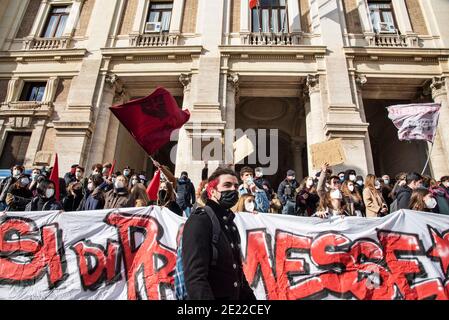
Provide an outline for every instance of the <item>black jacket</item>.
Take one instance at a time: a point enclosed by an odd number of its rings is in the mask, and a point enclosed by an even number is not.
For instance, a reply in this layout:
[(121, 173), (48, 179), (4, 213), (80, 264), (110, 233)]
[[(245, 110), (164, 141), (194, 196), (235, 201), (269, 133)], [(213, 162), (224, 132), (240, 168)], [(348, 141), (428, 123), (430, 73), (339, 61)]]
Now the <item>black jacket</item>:
[(398, 210), (403, 209), (409, 209), (410, 207), (410, 201), (412, 193), (412, 189), (407, 186), (403, 186), (397, 191), (396, 196), (398, 206), (397, 208)]
[(62, 210), (63, 208), (59, 201), (58, 201), (53, 197), (49, 199), (43, 198), (36, 196), (27, 205), (25, 209), (25, 211), (45, 211)]
[(182, 210), (184, 210), (188, 207), (192, 207), (195, 202), (195, 189), (193, 184), (190, 179), (186, 178), (188, 179), (178, 179), (177, 183), (177, 187), (176, 194), (177, 194), (176, 201), (179, 206)]
[(289, 181), (285, 178), (280, 184), (278, 188), (278, 196), (283, 206), (284, 205), (285, 205), (288, 199), (289, 200), (295, 202), (296, 202), (296, 190), (298, 187), (298, 182), (295, 180)]
[(221, 232), (217, 246), (218, 254), (217, 262), (215, 266), (210, 265), (212, 253), (212, 222), (208, 215), (200, 208), (190, 215), (184, 227), (182, 239), (182, 260), (186, 287), (189, 300), (256, 300), (254, 294), (247, 281), (243, 272), (240, 245), (240, 239), (237, 228), (233, 220), (235, 216), (230, 210), (226, 210), (211, 200), (207, 200), (206, 205), (212, 208), (220, 222), (221, 228)]

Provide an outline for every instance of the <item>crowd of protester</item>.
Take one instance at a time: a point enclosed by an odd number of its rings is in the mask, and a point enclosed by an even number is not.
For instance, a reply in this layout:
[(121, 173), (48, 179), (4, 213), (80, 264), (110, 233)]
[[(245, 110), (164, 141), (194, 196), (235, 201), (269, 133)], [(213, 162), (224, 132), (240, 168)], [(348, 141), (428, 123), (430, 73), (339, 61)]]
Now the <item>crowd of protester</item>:
[[(263, 168), (242, 167), (238, 175), (241, 181), (238, 188), (239, 200), (232, 210), (236, 212), (265, 213), (277, 213), (308, 217), (312, 216), (324, 218), (337, 215), (367, 217), (381, 217), (401, 209), (408, 209), (449, 215), (449, 176), (442, 177), (438, 180), (415, 172), (401, 172), (392, 179), (389, 175), (376, 176), (372, 174), (363, 177), (351, 169), (335, 174), (327, 164), (323, 164), (321, 170), (314, 175), (297, 180), (294, 170), (288, 170), (284, 179), (275, 190), (263, 174)], [(40, 211), (53, 210), (78, 211), (145, 206), (152, 205), (162, 206), (181, 216), (189, 217), (194, 208), (205, 206), (206, 198), (208, 167), (206, 163), (202, 171), (202, 179), (196, 190), (186, 171), (177, 179), (168, 168), (153, 160), (160, 173), (160, 182), (156, 200), (151, 201), (147, 193), (147, 187), (150, 181), (143, 172), (138, 173), (128, 166), (119, 171), (111, 172), (112, 163), (94, 164), (88, 176), (84, 167), (75, 164), (59, 181), (59, 197), (57, 197), (55, 184), (50, 178), (51, 168), (44, 170), (37, 168), (33, 169), (31, 175), (25, 174), (24, 166), (16, 165), (11, 170), (11, 176), (4, 179), (0, 185), (0, 211)]]

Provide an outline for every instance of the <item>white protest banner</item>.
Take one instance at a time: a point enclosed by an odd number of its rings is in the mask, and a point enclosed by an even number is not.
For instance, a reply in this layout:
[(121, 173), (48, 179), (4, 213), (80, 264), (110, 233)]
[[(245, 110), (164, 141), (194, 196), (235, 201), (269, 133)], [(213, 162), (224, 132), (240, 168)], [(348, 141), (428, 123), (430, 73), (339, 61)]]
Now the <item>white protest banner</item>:
[(398, 130), (398, 137), (400, 141), (421, 140), (426, 140), (433, 143), (438, 123), (441, 105), (437, 103), (426, 103), (422, 104), (395, 105), (387, 108), (389, 113), (388, 117), (393, 121), (393, 123)]
[[(449, 216), (402, 210), (383, 218), (335, 217), (327, 220), (274, 214), (258, 214), (238, 213), (235, 220), (241, 235), (244, 272), (258, 299), (449, 299)], [(176, 260), (176, 244), (185, 219), (158, 207), (81, 212), (11, 212), (0, 218), (0, 299), (153, 299), (174, 299), (173, 276)]]

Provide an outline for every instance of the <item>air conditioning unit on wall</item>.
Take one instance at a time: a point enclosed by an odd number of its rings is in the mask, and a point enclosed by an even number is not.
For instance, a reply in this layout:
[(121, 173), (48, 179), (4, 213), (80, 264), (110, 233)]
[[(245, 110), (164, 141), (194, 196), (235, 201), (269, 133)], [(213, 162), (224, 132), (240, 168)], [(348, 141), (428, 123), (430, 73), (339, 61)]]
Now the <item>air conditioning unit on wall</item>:
[(377, 32), (380, 33), (396, 33), (397, 31), (395, 26), (394, 23), (386, 22), (379, 22), (377, 25)]
[(145, 28), (144, 32), (147, 33), (157, 33), (161, 31), (161, 23), (159, 22), (148, 22), (145, 24)]

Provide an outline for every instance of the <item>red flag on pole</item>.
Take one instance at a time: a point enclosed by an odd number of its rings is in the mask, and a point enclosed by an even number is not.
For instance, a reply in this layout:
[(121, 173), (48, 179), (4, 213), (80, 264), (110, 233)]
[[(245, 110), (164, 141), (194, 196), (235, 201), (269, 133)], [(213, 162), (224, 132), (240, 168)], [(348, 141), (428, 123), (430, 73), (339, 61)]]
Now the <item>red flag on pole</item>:
[(157, 200), (158, 188), (159, 190), (160, 182), (160, 170), (157, 170), (153, 178), (149, 184), (146, 190), (146, 192), (150, 200), (154, 201)]
[(114, 160), (109, 172), (109, 175), (107, 176), (111, 177), (114, 171), (115, 166), (116, 162), (116, 160)]
[(57, 153), (56, 152), (55, 159), (55, 161), (50, 175), (50, 179), (49, 180), (53, 182), (55, 185), (55, 196), (56, 200), (60, 201), (59, 179), (58, 157)]
[(258, 0), (249, 0), (249, 5), (250, 9), (252, 9), (256, 7), (257, 5), (258, 7)]
[(150, 155), (157, 151), (164, 145), (170, 141), (170, 136), (173, 131), (182, 127), (190, 119), (190, 114), (188, 110), (181, 110), (178, 106), (173, 96), (164, 88), (158, 87), (152, 94), (144, 98), (133, 100), (122, 105), (110, 107), (111, 111), (131, 134), (147, 153)]

